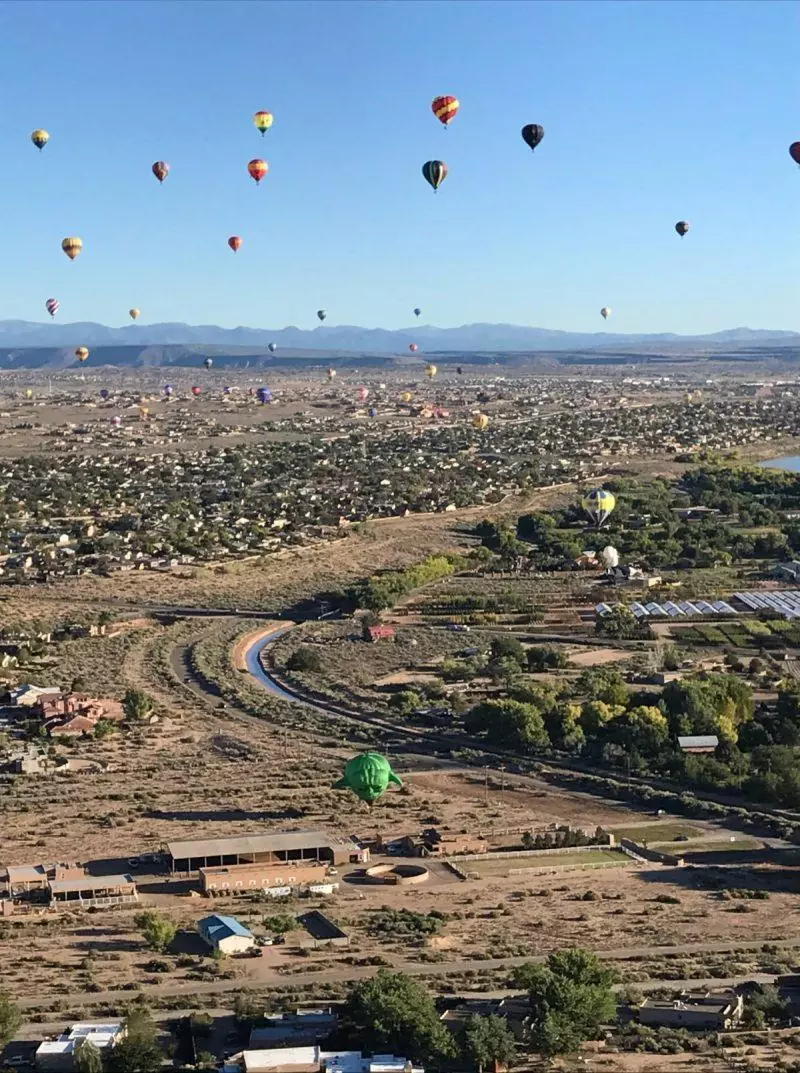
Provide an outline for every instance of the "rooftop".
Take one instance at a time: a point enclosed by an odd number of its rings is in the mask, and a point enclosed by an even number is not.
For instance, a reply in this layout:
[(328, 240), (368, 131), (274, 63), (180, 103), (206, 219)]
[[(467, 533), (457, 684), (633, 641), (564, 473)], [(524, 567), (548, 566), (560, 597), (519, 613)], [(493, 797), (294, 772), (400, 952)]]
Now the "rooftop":
[(198, 929), (204, 934), (215, 939), (223, 938), (227, 935), (235, 935), (247, 938), (253, 938), (252, 932), (233, 917), (219, 914), (213, 914), (198, 921)]
[(298, 831), (296, 832), (278, 832), (271, 834), (256, 834), (224, 838), (194, 840), (168, 843), (168, 852), (174, 860), (242, 854), (274, 852), (350, 845), (347, 840), (319, 831)]
[(120, 875), (96, 876), (91, 876), (75, 879), (55, 880), (50, 882), (50, 889), (53, 894), (74, 891), (80, 892), (107, 889), (113, 887), (132, 887), (136, 885), (130, 874), (118, 874)]

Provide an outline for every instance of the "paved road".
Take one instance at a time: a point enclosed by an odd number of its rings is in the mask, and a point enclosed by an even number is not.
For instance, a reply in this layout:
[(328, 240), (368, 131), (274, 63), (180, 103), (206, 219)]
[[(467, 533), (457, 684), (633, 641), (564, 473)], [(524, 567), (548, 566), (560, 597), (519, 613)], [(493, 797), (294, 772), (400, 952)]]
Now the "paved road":
[[(344, 982), (372, 977), (379, 969), (373, 966), (349, 966), (316, 972), (281, 973), (273, 964), (253, 961), (244, 963), (250, 971), (247, 979), (204, 982), (186, 981), (143, 986), (140, 991), (76, 992), (16, 1000), (23, 1010), (60, 1002), (81, 1003), (85, 1005), (107, 1002), (121, 1002), (140, 994), (165, 997), (184, 995), (217, 994), (268, 985), (285, 986)], [(728, 954), (745, 950), (759, 951), (764, 943), (708, 942), (673, 946), (615, 948), (595, 952), (602, 960), (617, 961), (650, 959), (672, 955), (690, 955), (706, 953)], [(391, 967), (413, 976), (429, 976), (487, 969), (509, 969), (529, 962), (541, 963), (546, 960), (545, 954), (535, 956), (480, 960), (471, 959), (434, 963), (407, 963), (397, 959)], [(798, 939), (775, 940), (772, 946), (788, 949), (798, 947)], [(667, 987), (671, 983), (661, 980), (652, 982), (653, 987)], [(678, 987), (687, 986), (687, 981), (671, 981)], [(719, 985), (720, 980), (704, 982)], [(742, 980), (755, 978), (748, 974)]]

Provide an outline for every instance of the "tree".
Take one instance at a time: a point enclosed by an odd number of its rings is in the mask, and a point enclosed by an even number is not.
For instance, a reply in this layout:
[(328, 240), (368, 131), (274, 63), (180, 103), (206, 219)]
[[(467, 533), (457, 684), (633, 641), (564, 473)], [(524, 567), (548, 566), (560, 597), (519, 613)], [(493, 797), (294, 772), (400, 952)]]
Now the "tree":
[(148, 946), (156, 952), (166, 953), (174, 940), (177, 929), (175, 924), (161, 916), (153, 910), (146, 910), (135, 915), (134, 922), (141, 931)]
[(561, 669), (567, 666), (567, 656), (561, 651), (550, 646), (535, 646), (527, 649), (527, 666), (529, 671), (535, 673), (541, 672), (551, 669)]
[(545, 965), (524, 964), (514, 972), (515, 985), (528, 990), (531, 1004), (531, 1042), (534, 1049), (547, 1056), (574, 1052), (587, 1039), (597, 1038), (603, 1025), (616, 1016), (616, 1002), (612, 987), (615, 972), (602, 966), (595, 954), (577, 948), (550, 954)]
[(264, 916), (262, 923), (267, 930), (275, 934), (284, 934), (293, 930), (297, 927), (297, 922), (295, 917), (289, 913), (278, 913)]
[(347, 1031), (366, 1050), (404, 1054), (414, 1059), (429, 1061), (433, 1059), (456, 1057), (456, 1049), (453, 1037), (440, 1021), (434, 1000), (421, 982), (404, 974), (381, 969), (373, 978), (359, 982), (350, 991), (343, 1010), (343, 1025)]
[(626, 607), (622, 606), (614, 609), (604, 615), (596, 617), (595, 630), (597, 634), (618, 639), (630, 639), (642, 633), (642, 628), (632, 611)]
[(513, 700), (485, 701), (469, 710), (464, 717), (466, 729), (472, 733), (484, 733), (492, 743), (509, 747), (523, 749), (542, 749), (548, 747), (550, 742), (541, 712), (534, 705)]
[(465, 1054), (475, 1065), (479, 1073), (488, 1068), (493, 1068), (495, 1062), (508, 1066), (512, 1063), (516, 1055), (516, 1040), (505, 1018), (493, 1015), (487, 1016), (474, 1016), (469, 1019), (465, 1031)]
[(591, 700), (597, 700), (609, 705), (627, 705), (629, 698), (629, 691), (624, 679), (619, 672), (611, 668), (597, 667), (583, 672), (578, 679), (576, 687), (579, 693), (586, 695)]
[(123, 708), (126, 718), (132, 722), (144, 721), (150, 714), (153, 708), (153, 702), (149, 695), (143, 691), (135, 689), (128, 689), (125, 694), (123, 701)]
[(74, 1065), (78, 1073), (103, 1073), (103, 1060), (101, 1051), (93, 1044), (91, 1040), (84, 1038), (77, 1046), (74, 1053)]
[(0, 992), (0, 1049), (14, 1038), (22, 1020), (20, 1010), (6, 992)]
[(159, 1045), (157, 1029), (148, 1008), (140, 1003), (136, 1003), (130, 1010), (124, 1022), (125, 1034), (121, 1040), (114, 1045), (109, 1056), (108, 1067), (112, 1073), (160, 1073), (163, 1059), (163, 1054)]
[(321, 661), (319, 653), (316, 649), (306, 645), (301, 645), (298, 649), (291, 653), (286, 662), (287, 669), (294, 671), (304, 671), (319, 672), (321, 669)]
[(75, 693), (85, 693), (87, 690), (87, 685), (85, 680), (82, 676), (77, 676), (71, 680), (70, 692)]
[(508, 656), (517, 663), (521, 669), (526, 665), (526, 656), (524, 647), (516, 637), (510, 636), (499, 636), (492, 639), (490, 650), (490, 657), (492, 661), (499, 661)]

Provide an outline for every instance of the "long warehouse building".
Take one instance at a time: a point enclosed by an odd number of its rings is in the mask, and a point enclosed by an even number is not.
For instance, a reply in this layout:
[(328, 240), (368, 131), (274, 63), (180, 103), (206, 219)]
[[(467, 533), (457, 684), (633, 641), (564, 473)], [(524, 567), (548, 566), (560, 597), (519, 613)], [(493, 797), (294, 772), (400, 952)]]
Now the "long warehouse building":
[(234, 837), (171, 842), (167, 847), (172, 872), (191, 874), (205, 868), (251, 864), (272, 864), (296, 862), (311, 862), (335, 865), (353, 862), (359, 863), (369, 855), (353, 841), (318, 831), (298, 831), (267, 834), (256, 834)]

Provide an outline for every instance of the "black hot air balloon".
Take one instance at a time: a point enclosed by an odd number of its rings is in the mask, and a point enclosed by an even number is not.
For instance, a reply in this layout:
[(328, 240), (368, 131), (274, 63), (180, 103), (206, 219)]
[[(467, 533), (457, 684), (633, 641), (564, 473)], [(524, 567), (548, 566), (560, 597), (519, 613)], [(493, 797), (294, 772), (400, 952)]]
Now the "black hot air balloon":
[(531, 150), (535, 150), (543, 139), (545, 132), (543, 127), (538, 124), (527, 124), (522, 128), (521, 133), (522, 138)]
[(789, 149), (790, 155), (794, 162), (800, 166), (800, 141), (795, 141), (797, 142), (792, 143)]
[(684, 237), (688, 233), (690, 229), (690, 224), (685, 221), (679, 221), (675, 226), (675, 230), (680, 237)]
[(435, 192), (447, 176), (448, 172), (448, 167), (444, 162), (437, 160), (432, 160), (425, 163), (422, 168), (422, 174), (426, 181), (430, 184)]

